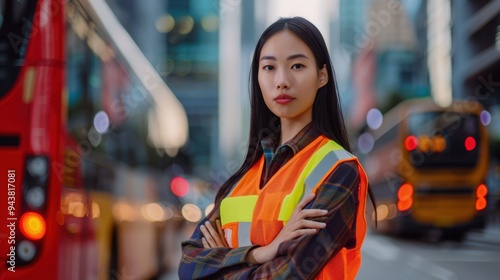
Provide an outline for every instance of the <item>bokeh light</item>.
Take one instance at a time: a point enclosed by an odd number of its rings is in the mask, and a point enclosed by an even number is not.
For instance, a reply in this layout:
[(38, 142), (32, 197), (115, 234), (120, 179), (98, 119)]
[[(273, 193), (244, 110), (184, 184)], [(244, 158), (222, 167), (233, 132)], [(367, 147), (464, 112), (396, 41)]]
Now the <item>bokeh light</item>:
[(476, 140), (472, 137), (470, 136), (465, 139), (465, 147), (467, 151), (471, 151), (475, 149), (476, 145)]
[(370, 133), (366, 132), (365, 131), (358, 139), (358, 148), (361, 153), (366, 154), (367, 154), (373, 149), (374, 145), (374, 141), (373, 137)]
[(189, 184), (186, 179), (183, 178), (179, 176), (173, 178), (170, 185), (172, 193), (177, 196), (179, 197), (183, 197), (184, 196), (188, 193), (189, 188)]
[(481, 122), (484, 126), (488, 126), (491, 122), (491, 115), (488, 111), (484, 110), (480, 113), (480, 118)]
[(106, 112), (102, 111), (98, 111), (94, 117), (93, 122), (95, 129), (95, 130), (101, 134), (103, 134), (107, 132), (109, 128), (110, 122), (109, 118)]
[(182, 215), (187, 221), (192, 222), (197, 222), (201, 220), (202, 216), (202, 212), (200, 208), (196, 205), (192, 204), (186, 204), (182, 207), (181, 211)]
[(366, 122), (369, 127), (374, 130), (378, 129), (382, 124), (383, 120), (383, 116), (381, 112), (381, 111), (376, 108), (373, 108), (369, 110), (366, 117)]

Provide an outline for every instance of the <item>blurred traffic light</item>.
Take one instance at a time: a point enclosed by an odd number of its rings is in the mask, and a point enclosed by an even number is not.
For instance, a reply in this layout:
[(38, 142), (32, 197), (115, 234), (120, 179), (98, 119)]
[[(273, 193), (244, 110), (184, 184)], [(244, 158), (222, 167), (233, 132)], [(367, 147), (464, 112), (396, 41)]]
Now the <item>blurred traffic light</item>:
[(184, 178), (179, 176), (177, 176), (173, 178), (170, 184), (171, 190), (173, 194), (179, 197), (183, 197), (184, 196), (188, 193), (189, 189), (189, 185), (188, 181)]

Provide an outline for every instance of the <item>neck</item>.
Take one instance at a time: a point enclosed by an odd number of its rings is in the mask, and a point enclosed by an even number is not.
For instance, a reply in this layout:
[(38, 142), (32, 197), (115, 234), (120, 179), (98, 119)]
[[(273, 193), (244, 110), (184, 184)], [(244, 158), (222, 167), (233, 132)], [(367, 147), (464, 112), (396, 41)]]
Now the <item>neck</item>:
[(292, 139), (293, 137), (297, 135), (298, 132), (302, 129), (308, 124), (309, 124), (311, 120), (307, 121), (295, 122), (297, 121), (290, 121), (289, 119), (281, 118), (281, 127), (280, 146), (285, 143)]

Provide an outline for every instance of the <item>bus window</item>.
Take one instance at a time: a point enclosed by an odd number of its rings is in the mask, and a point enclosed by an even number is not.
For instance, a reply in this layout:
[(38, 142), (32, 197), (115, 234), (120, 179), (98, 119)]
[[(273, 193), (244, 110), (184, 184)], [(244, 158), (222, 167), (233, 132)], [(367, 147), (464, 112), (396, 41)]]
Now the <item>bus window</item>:
[[(119, 58), (114, 53), (111, 47), (106, 44), (98, 30), (93, 29), (90, 34), (102, 43), (100, 49), (94, 46), (89, 38), (82, 39), (78, 33), (84, 23), (78, 19), (81, 15), (74, 12), (67, 28), (66, 38), (67, 44), (67, 71), (69, 100), (68, 123), (68, 130), (76, 139), (85, 141), (89, 140), (87, 133), (80, 133), (88, 130), (87, 123), (80, 120), (93, 119), (99, 111), (105, 112), (111, 127), (116, 128), (125, 120), (127, 115), (142, 104), (135, 104), (127, 106), (125, 98), (127, 94), (132, 94), (132, 81)], [(103, 128), (95, 127), (100, 134), (105, 134), (108, 127)], [(91, 138), (90, 142), (97, 147), (100, 136), (95, 139)]]
[(12, 87), (16, 80), (20, 70), (26, 50), (29, 35), (26, 27), (32, 20), (35, 11), (36, 1), (25, 0), (13, 1), (0, 0), (0, 79), (3, 81), (0, 84), (0, 98), (2, 98)]
[(465, 168), (474, 167), (478, 160), (480, 147), (479, 120), (477, 116), (468, 114), (451, 112), (423, 112), (410, 115), (408, 120), (409, 132), (405, 139), (410, 144), (406, 147), (410, 154), (411, 163), (418, 168), (450, 167)]
[(0, 28), (1, 28), (4, 16), (5, 6), (5, 0), (0, 0)]

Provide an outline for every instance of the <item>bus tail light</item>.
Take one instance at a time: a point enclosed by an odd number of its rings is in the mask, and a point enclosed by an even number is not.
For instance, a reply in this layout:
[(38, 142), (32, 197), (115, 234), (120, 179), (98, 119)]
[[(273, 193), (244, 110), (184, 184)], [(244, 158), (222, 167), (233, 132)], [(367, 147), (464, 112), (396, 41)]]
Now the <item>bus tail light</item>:
[(407, 151), (411, 151), (415, 150), (418, 146), (418, 140), (416, 136), (410, 135), (406, 137), (405, 140), (404, 144)]
[(32, 261), (36, 254), (36, 247), (33, 243), (32, 241), (28, 240), (22, 240), (17, 247), (17, 251), (18, 257), (22, 259), (21, 260), (25, 262), (29, 262)]
[(477, 187), (476, 192), (476, 202), (475, 207), (477, 211), (478, 211), (482, 210), (486, 208), (487, 204), (486, 195), (487, 197), (488, 190), (485, 184), (481, 184)]
[(24, 181), (25, 181), (23, 188), (24, 188), (24, 200), (29, 208), (26, 211), (34, 210), (38, 212), (43, 212), (46, 205), (47, 191), (48, 187), (49, 169), (49, 159), (47, 156), (37, 155), (31, 155), (26, 158), (25, 171)]
[(414, 194), (413, 186), (409, 183), (404, 183), (399, 189), (397, 194), (398, 198), (398, 202), (397, 207), (399, 211), (405, 211), (409, 209), (410, 209), (413, 204), (413, 192)]
[(466, 138), (464, 144), (465, 148), (467, 151), (471, 151), (475, 149), (476, 147), (476, 140), (474, 139), (475, 138), (470, 136)]
[(37, 209), (44, 205), (45, 201), (45, 193), (43, 189), (40, 187), (37, 186), (30, 188), (26, 191), (25, 196), (26, 203), (32, 208)]
[(20, 229), (24, 236), (31, 240), (38, 240), (44, 237), (46, 230), (46, 223), (43, 217), (39, 214), (35, 212), (27, 212), (22, 215), (20, 221)]
[(27, 159), (26, 164), (27, 169), (31, 176), (36, 177), (41, 177), (46, 175), (48, 170), (48, 161), (46, 157), (40, 156), (32, 156)]
[(47, 221), (45, 218), (49, 188), (50, 161), (48, 156), (44, 155), (28, 155), (25, 159), (23, 182), (22, 187), (23, 189), (22, 194), (23, 205), (19, 214), (19, 229), (21, 234), (16, 242), (19, 245), (15, 247), (20, 261), (16, 264), (20, 266), (28, 265), (36, 259), (40, 251), (40, 247), (47, 232)]

